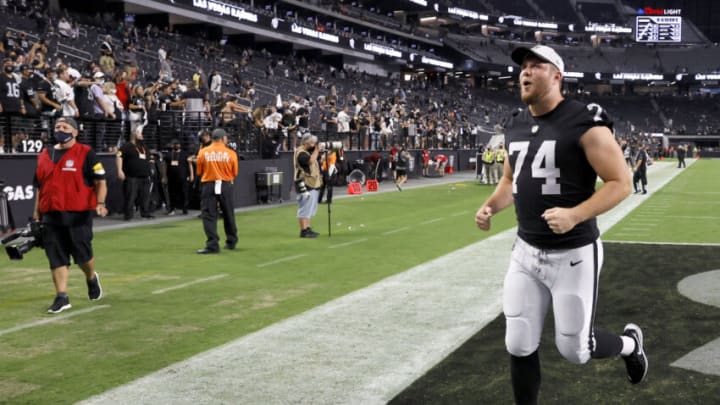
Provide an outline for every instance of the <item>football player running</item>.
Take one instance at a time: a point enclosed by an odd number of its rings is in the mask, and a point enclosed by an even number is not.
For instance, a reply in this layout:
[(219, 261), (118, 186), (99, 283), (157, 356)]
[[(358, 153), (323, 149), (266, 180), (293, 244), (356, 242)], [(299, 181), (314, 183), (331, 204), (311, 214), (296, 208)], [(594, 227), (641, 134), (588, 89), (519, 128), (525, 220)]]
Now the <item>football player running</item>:
[[(511, 379), (516, 404), (537, 404), (541, 379), (538, 349), (546, 312), (552, 302), (555, 323), (555, 343), (560, 353), (571, 363), (583, 364), (594, 358), (611, 358), (619, 355), (625, 360), (628, 379), (633, 384), (640, 383), (646, 377), (648, 362), (644, 352), (642, 330), (633, 323), (627, 324), (621, 336), (594, 327), (599, 276), (603, 261), (603, 249), (595, 217), (618, 205), (631, 192), (631, 181), (623, 154), (611, 131), (612, 125), (601, 106), (562, 98), (561, 89), (565, 62), (551, 47), (539, 45), (532, 48), (519, 47), (512, 52), (512, 60), (520, 65), (521, 98), (528, 108), (516, 112), (509, 122), (505, 133), (508, 158), (504, 163), (504, 173), (493, 193), (476, 212), (475, 220), (478, 227), (486, 231), (490, 229), (492, 216), (514, 203), (518, 224), (518, 234), (512, 250), (509, 268), (504, 281), (503, 310), (506, 320), (505, 344), (510, 356)], [(603, 186), (596, 190), (597, 175), (604, 181)]]

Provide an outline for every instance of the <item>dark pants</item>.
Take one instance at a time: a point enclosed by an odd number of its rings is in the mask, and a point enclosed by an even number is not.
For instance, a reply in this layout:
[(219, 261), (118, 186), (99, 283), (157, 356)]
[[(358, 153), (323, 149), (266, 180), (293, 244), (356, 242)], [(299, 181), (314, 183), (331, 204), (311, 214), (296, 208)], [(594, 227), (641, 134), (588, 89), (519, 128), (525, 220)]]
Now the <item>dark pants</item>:
[(214, 251), (219, 251), (219, 236), (217, 232), (218, 204), (222, 212), (223, 220), (226, 237), (226, 244), (235, 246), (238, 240), (236, 223), (234, 214), (233, 193), (233, 185), (229, 182), (222, 182), (221, 195), (215, 195), (214, 188), (214, 182), (204, 182), (201, 186), (201, 215), (204, 231), (207, 237), (206, 244), (206, 249)]
[(184, 212), (188, 210), (189, 206), (190, 184), (184, 177), (173, 175), (168, 175), (168, 189), (169, 195), (168, 212), (177, 209), (182, 209)]
[(678, 168), (682, 168), (686, 167), (685, 158), (685, 156), (683, 155), (678, 155)]
[(646, 190), (647, 182), (647, 175), (646, 170), (639, 170), (634, 173), (633, 180), (634, 189), (637, 191), (638, 189), (637, 182), (641, 182), (642, 186), (642, 190), (645, 191)]
[(150, 215), (148, 207), (149, 203), (150, 181), (148, 177), (126, 177), (124, 184), (124, 195), (125, 199), (124, 204), (124, 219), (128, 220), (132, 218), (136, 204), (139, 205), (141, 216), (146, 217)]

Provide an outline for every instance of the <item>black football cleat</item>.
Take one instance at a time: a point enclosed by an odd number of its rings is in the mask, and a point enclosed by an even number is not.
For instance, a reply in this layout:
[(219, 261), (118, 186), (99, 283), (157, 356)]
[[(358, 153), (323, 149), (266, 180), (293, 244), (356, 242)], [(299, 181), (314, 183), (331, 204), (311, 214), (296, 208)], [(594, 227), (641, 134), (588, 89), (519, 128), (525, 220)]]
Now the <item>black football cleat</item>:
[(633, 384), (637, 384), (643, 381), (647, 375), (648, 365), (648, 360), (643, 347), (643, 335), (640, 327), (631, 323), (625, 326), (623, 335), (631, 338), (635, 341), (636, 346), (632, 354), (622, 357), (626, 364), (628, 380)]

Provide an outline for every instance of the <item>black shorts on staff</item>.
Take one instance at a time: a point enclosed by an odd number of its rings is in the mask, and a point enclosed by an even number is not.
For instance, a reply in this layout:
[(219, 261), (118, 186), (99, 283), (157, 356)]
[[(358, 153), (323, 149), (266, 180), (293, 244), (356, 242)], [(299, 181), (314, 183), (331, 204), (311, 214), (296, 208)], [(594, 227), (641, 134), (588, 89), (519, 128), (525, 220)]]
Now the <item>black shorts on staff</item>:
[(70, 256), (72, 256), (75, 263), (80, 264), (88, 262), (93, 258), (93, 252), (91, 242), (93, 238), (92, 224), (85, 224), (68, 226), (45, 223), (43, 236), (44, 238), (44, 249), (49, 261), (51, 269), (70, 265)]

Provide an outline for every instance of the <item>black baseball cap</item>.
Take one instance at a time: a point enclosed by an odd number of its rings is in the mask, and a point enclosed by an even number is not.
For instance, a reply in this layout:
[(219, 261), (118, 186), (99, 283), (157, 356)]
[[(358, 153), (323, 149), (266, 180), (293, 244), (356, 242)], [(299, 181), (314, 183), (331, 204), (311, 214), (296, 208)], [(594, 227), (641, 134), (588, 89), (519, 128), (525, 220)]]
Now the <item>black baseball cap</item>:
[(64, 122), (68, 124), (77, 130), (79, 129), (76, 120), (72, 117), (66, 116), (68, 117), (61, 117), (56, 120), (56, 124), (62, 122)]

